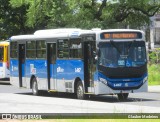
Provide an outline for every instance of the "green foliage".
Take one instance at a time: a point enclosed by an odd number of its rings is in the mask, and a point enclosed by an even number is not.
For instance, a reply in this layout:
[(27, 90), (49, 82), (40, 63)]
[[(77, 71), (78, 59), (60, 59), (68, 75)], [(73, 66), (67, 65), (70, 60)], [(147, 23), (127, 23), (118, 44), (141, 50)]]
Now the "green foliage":
[(28, 5), (30, 2), (30, 0), (11, 0), (10, 2), (11, 4), (14, 8), (19, 7), (23, 5)]
[(153, 65), (149, 65), (148, 68), (148, 72), (149, 76), (148, 79), (149, 85), (160, 85), (160, 64), (151, 64)]
[(12, 8), (8, 0), (0, 0), (0, 39), (4, 39), (5, 40), (9, 38), (10, 36), (19, 34), (23, 34), (29, 32), (30, 30), (26, 25), (25, 27), (26, 15), (27, 11), (26, 10), (27, 6), (23, 5), (20, 6), (15, 8)]
[(149, 63), (152, 64), (156, 63), (160, 63), (160, 48), (157, 48), (151, 51), (149, 51)]
[(152, 2), (149, 0), (115, 0), (111, 1), (107, 0), (79, 0), (81, 1), (73, 0), (6, 0), (0, 0), (0, 32), (1, 38), (6, 38), (12, 35), (21, 34), (31, 33), (38, 29), (52, 28), (73, 27), (89, 29), (92, 28), (100, 28), (104, 29), (111, 28), (125, 28), (129, 27), (138, 29), (144, 26), (148, 26), (150, 21), (149, 17), (153, 16), (157, 12), (159, 12), (160, 6), (160, 1), (156, 0)]
[(47, 28), (68, 27), (93, 28), (97, 27), (104, 28), (127, 28), (125, 27), (129, 26), (132, 28), (139, 28), (145, 25), (149, 25), (149, 17), (154, 15), (155, 13), (159, 11), (160, 6), (158, 2), (153, 2), (153, 3), (149, 0), (119, 0), (119, 2), (114, 2), (118, 0), (108, 2), (108, 0), (79, 0), (81, 1), (73, 0), (21, 0), (10, 0), (11, 5), (14, 7), (19, 7), (23, 5), (27, 5), (29, 6), (27, 10), (27, 22), (26, 20), (27, 26), (37, 28)]
[(148, 76), (149, 85), (160, 85), (160, 48), (156, 48), (158, 49), (155, 49), (149, 52), (149, 61), (148, 70), (149, 78)]

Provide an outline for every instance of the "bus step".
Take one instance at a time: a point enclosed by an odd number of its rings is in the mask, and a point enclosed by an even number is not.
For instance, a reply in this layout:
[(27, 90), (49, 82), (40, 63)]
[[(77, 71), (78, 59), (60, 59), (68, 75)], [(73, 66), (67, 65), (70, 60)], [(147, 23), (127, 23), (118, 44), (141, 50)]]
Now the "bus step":
[(48, 90), (48, 92), (57, 92), (57, 90)]
[(95, 94), (92, 92), (86, 92), (88, 93), (83, 93), (86, 94)]

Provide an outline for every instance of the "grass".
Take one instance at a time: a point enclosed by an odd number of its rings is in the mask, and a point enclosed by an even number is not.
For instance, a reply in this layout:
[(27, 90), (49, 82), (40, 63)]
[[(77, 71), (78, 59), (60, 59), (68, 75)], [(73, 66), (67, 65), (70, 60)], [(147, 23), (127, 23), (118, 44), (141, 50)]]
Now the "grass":
[(148, 65), (148, 73), (149, 77), (148, 75), (148, 81), (149, 85), (160, 85), (160, 64), (151, 64), (153, 65)]

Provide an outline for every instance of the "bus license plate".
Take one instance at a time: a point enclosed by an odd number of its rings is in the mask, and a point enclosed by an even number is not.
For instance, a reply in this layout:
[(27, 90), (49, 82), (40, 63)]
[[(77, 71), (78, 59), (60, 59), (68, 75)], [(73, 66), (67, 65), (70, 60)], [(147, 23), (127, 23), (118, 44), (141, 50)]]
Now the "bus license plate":
[(122, 93), (130, 93), (132, 91), (128, 90), (122, 90)]

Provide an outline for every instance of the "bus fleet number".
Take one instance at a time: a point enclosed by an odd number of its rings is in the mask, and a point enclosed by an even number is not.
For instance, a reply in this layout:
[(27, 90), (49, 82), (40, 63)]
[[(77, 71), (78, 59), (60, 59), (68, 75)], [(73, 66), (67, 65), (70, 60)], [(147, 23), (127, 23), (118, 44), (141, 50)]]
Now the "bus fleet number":
[(75, 68), (75, 72), (80, 72), (81, 70), (81, 68)]

